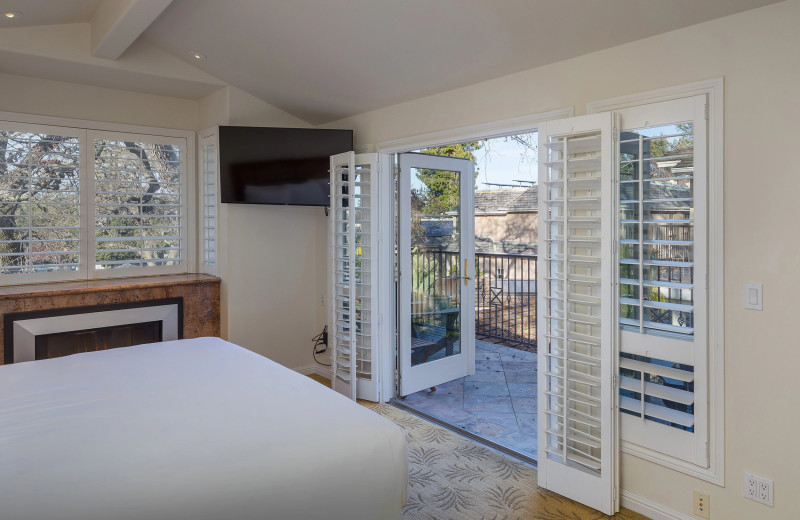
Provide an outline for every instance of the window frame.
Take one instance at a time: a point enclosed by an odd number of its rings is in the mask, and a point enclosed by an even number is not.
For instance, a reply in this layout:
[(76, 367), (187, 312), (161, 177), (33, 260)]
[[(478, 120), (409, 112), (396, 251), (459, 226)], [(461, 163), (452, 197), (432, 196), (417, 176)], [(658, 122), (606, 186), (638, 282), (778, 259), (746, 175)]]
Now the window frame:
[[(6, 129), (19, 129), (39, 132), (43, 130), (55, 133), (62, 131), (70, 135), (75, 134), (80, 140), (80, 240), (81, 248), (79, 269), (73, 272), (29, 273), (4, 277), (0, 281), (0, 286), (7, 286), (81, 280), (108, 279), (169, 274), (183, 274), (196, 271), (197, 262), (197, 227), (195, 166), (196, 156), (195, 132), (182, 130), (75, 119), (4, 112), (0, 111), (0, 125)], [(183, 157), (181, 161), (182, 215), (181, 227), (186, 239), (182, 241), (181, 264), (177, 266), (159, 266), (148, 268), (95, 270), (94, 185), (94, 162), (91, 158), (95, 137), (107, 138), (121, 135), (143, 140), (164, 140), (181, 145)]]
[(706, 351), (707, 369), (707, 411), (708, 433), (707, 443), (708, 467), (703, 467), (622, 439), (623, 452), (721, 486), (725, 486), (724, 457), (724, 275), (723, 164), (724, 153), (723, 128), (723, 78), (709, 80), (586, 103), (586, 113), (594, 113), (618, 110), (701, 95), (706, 95), (708, 141), (707, 158), (707, 265), (706, 294), (708, 311), (706, 324), (708, 330)]

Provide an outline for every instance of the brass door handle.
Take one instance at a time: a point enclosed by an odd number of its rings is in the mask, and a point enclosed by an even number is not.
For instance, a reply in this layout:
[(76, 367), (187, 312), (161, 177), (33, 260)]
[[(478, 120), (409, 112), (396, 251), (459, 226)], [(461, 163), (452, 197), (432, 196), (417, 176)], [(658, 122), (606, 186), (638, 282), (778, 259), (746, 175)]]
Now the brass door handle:
[(467, 286), (469, 281), (472, 278), (467, 275), (465, 275), (469, 272), (468, 267), (468, 260), (466, 257), (464, 260), (464, 270), (465, 276), (463, 277), (464, 281), (464, 285)]

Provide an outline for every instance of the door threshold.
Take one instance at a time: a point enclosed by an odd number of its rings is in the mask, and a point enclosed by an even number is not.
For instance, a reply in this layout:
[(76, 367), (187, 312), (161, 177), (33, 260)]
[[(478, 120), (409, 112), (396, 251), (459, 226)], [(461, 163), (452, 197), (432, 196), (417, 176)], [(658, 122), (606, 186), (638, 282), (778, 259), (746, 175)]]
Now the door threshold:
[(404, 411), (433, 423), (443, 428), (507, 455), (531, 466), (538, 469), (538, 463), (536, 460), (509, 448), (484, 438), (476, 434), (454, 425), (436, 417), (420, 411), (405, 404), (396, 398), (391, 398), (388, 403)]

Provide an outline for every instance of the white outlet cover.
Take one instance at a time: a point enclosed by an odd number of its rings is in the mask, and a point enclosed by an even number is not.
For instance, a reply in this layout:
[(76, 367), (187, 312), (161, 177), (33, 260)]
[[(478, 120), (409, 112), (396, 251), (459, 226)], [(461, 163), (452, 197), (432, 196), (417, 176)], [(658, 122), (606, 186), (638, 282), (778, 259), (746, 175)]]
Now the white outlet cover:
[(743, 485), (743, 497), (753, 500), (757, 500), (758, 496), (758, 478), (748, 472), (744, 472)]
[(767, 478), (752, 474), (748, 472), (744, 472), (743, 485), (743, 497), (744, 497), (774, 508), (774, 496), (773, 491), (774, 484), (772, 480)]
[(773, 480), (762, 477), (759, 477), (759, 487), (758, 500), (762, 503), (771, 507), (774, 507), (773, 498)]

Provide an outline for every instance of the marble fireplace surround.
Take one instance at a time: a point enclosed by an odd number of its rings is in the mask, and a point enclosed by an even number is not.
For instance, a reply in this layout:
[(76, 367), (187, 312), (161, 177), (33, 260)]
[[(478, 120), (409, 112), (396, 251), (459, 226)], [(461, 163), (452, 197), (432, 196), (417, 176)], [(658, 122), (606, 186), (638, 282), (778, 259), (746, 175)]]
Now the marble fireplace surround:
[(4, 335), (5, 314), (12, 313), (101, 306), (178, 298), (183, 298), (183, 337), (220, 336), (220, 278), (197, 274), (188, 274), (75, 282), (68, 282), (0, 287), (0, 365), (5, 361)]

